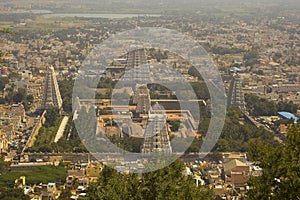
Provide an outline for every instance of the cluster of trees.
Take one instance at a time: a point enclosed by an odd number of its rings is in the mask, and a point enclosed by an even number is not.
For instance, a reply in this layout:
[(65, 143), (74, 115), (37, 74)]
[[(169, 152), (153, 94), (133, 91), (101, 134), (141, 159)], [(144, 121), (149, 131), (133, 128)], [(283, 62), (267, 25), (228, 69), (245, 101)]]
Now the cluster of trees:
[(298, 57), (294, 56), (294, 58), (292, 55), (292, 57), (286, 60), (285, 64), (289, 65), (290, 66), (298, 66), (300, 63), (300, 59)]
[[(23, 104), (26, 111), (29, 110), (29, 109), (33, 103), (34, 99), (33, 95), (28, 95), (27, 92), (26, 88), (20, 88), (16, 89), (16, 86), (12, 83), (10, 88), (8, 88), (6, 89), (7, 95), (3, 98), (4, 97), (0, 97), (0, 104), (9, 103), (21, 103)], [(6, 85), (10, 83), (10, 80), (16, 80), (20, 78), (19, 74), (18, 74), (15, 72), (11, 72), (8, 77), (0, 77), (0, 92), (3, 92), (6, 86)], [(1, 63), (1, 59), (0, 61)]]
[(22, 189), (10, 188), (2, 187), (4, 188), (0, 188), (0, 199), (3, 200), (30, 200), (30, 197), (24, 194), (24, 191)]
[(219, 46), (215, 46), (211, 48), (211, 51), (215, 54), (221, 55), (230, 54), (239, 54), (245, 51), (242, 49), (240, 49), (235, 47), (229, 48)]
[(20, 176), (25, 176), (26, 178), (26, 184), (31, 185), (42, 183), (55, 182), (59, 185), (63, 185), (65, 183), (65, 179), (67, 175), (67, 169), (64, 165), (60, 165), (58, 166), (46, 166), (36, 167), (31, 170), (25, 171), (5, 171), (0, 177), (0, 188), (2, 187), (3, 188), (7, 187), (12, 188), (15, 186), (15, 180), (20, 178)]
[(172, 121), (168, 121), (168, 123), (171, 127), (171, 130), (174, 132), (178, 131), (180, 127), (180, 120), (174, 120)]
[[(95, 95), (95, 99), (111, 99), (112, 97), (112, 90), (108, 90), (108, 92), (104, 93), (96, 93)], [(118, 97), (120, 96), (117, 96), (114, 98)]]
[(77, 87), (73, 89), (73, 96), (77, 96), (81, 99), (85, 99), (94, 98), (94, 92), (95, 88), (97, 88), (98, 79), (96, 78), (90, 78), (86, 77), (84, 78), (80, 78), (76, 79), (76, 82), (74, 83), (74, 87)]
[(238, 108), (233, 108), (228, 111), (227, 116), (225, 122), (224, 128), (223, 128), (221, 136), (216, 145), (213, 151), (226, 152), (230, 151), (241, 152), (247, 152), (249, 149), (253, 141), (257, 139), (268, 142), (270, 144), (274, 145), (278, 144), (274, 140), (274, 134), (265, 130), (264, 128), (258, 128), (251, 124), (244, 122), (244, 116)]
[[(71, 113), (72, 111), (72, 97), (74, 84), (74, 80), (71, 78), (69, 79), (65, 79), (59, 82), (59, 87), (61, 95), (63, 102), (63, 106), (62, 104), (63, 110), (67, 113)], [(111, 79), (102, 77), (97, 85), (95, 84), (98, 80), (86, 78), (88, 79), (82, 81), (86, 81), (81, 85), (85, 85), (89, 87), (88, 90), (92, 88), (94, 87), (101, 88), (109, 88), (108, 92), (104, 94), (98, 93), (95, 94), (95, 98), (98, 99), (110, 99), (112, 94), (112, 89), (115, 85), (117, 81), (112, 81)], [(78, 91), (82, 91), (82, 94), (78, 94), (79, 98), (89, 98), (83, 93), (87, 91), (87, 89), (82, 88)], [(80, 84), (78, 83), (79, 84), (75, 87), (80, 87)], [(80, 82), (81, 80), (77, 80)], [(127, 94), (123, 94), (121, 95), (125, 95)]]
[(7, 83), (8, 85), (9, 81), (8, 77), (0, 77), (0, 91), (3, 91)]
[(258, 97), (257, 95), (252, 94), (248, 94), (246, 95), (245, 96), (245, 100), (247, 104), (247, 108), (248, 108), (250, 114), (254, 116), (272, 116), (277, 115), (277, 112), (282, 111), (290, 112), (292, 113), (296, 113), (298, 108), (299, 107), (292, 102), (282, 101), (281, 101), (277, 103), (275, 101), (271, 101), (263, 98)]
[(257, 199), (300, 199), (300, 187), (299, 189), (300, 181), (300, 147), (300, 127), (294, 124), (289, 130), (287, 135), (287, 139), (285, 143), (279, 146), (275, 147), (263, 141), (259, 140), (253, 141), (252, 147), (249, 152), (250, 157), (252, 161), (263, 169), (263, 172), (261, 176), (254, 176), (250, 178), (249, 184), (251, 188), (250, 192), (248, 194), (250, 199), (256, 200)]
[(96, 111), (92, 107), (88, 110), (87, 110), (83, 107), (78, 113), (78, 117), (75, 121), (76, 126), (75, 126), (80, 137), (88, 142), (95, 142), (96, 136), (96, 125), (97, 127)]
[(65, 79), (59, 82), (59, 88), (61, 95), (63, 103), (62, 105), (63, 109), (66, 113), (71, 113), (72, 111), (72, 95), (74, 83), (74, 80), (70, 79)]
[(156, 62), (160, 62), (162, 59), (166, 59), (168, 58), (168, 54), (167, 51), (161, 52), (161, 51), (159, 48), (158, 50), (153, 48), (150, 48), (149, 51), (149, 55), (152, 59), (156, 59), (158, 61)]
[(31, 152), (65, 152), (69, 153), (71, 152), (78, 153), (87, 152), (86, 147), (82, 143), (81, 139), (79, 136), (73, 120), (73, 116), (71, 114), (66, 127), (62, 137), (57, 143), (53, 142), (59, 126), (61, 121), (61, 118), (59, 114), (58, 109), (52, 108), (54, 109), (48, 109), (45, 115), (46, 121), (44, 125), (40, 130), (33, 147), (25, 150)]
[(298, 106), (291, 101), (287, 102), (289, 101), (281, 101), (279, 102), (278, 102), (277, 106), (277, 110), (280, 111), (285, 111), (293, 113), (296, 113), (298, 109)]
[(53, 109), (48, 109), (45, 115), (45, 119), (46, 119), (44, 126), (40, 128), (38, 135), (36, 136), (36, 140), (33, 146), (27, 149), (26, 150), (26, 151), (33, 152), (52, 152), (53, 147), (52, 147), (54, 139), (60, 124), (61, 118), (59, 114), (59, 110), (55, 108), (51, 108)]
[(112, 79), (105, 77), (101, 77), (98, 83), (97, 88), (107, 88), (111, 89), (114, 88), (117, 82), (118, 81), (113, 81)]
[(22, 176), (26, 176), (26, 183), (30, 185), (38, 184), (42, 182), (51, 182), (55, 181), (60, 185), (64, 184), (65, 179), (67, 175), (67, 170), (64, 166), (60, 165), (56, 167), (57, 166), (44, 166), (35, 168), (29, 171), (21, 171), (23, 172), (15, 171), (10, 171), (10, 162), (5, 162), (3, 157), (0, 156), (0, 199), (3, 200), (30, 200), (29, 196), (25, 195), (23, 189), (14, 188), (15, 184), (15, 180)]
[(273, 61), (278, 62), (280, 62), (280, 60), (283, 56), (281, 53), (277, 52), (275, 54), (274, 52), (272, 56), (273, 60)]
[[(176, 99), (177, 97), (176, 95), (183, 97), (184, 96), (185, 98), (183, 99), (188, 99), (188, 98), (190, 95), (192, 99), (193, 98), (194, 94), (190, 94), (189, 88), (184, 88), (186, 86), (182, 86), (183, 88), (179, 88), (180, 86), (178, 85), (172, 86), (177, 89), (177, 94), (175, 95), (169, 95), (169, 97), (166, 97), (165, 93), (170, 93), (171, 91), (170, 89), (164, 86), (157, 84), (150, 84), (149, 87), (151, 98), (153, 97), (154, 98), (160, 99), (162, 95), (160, 95), (159, 96), (158, 91), (164, 94), (163, 96), (164, 100), (165, 98), (170, 99)], [(199, 99), (208, 100), (210, 97), (210, 95), (207, 87), (204, 81), (201, 80), (196, 82), (191, 82), (190, 84), (193, 90), (193, 92), (196, 96)], [(198, 71), (197, 70), (193, 68), (190, 73), (196, 76), (200, 76)], [(172, 87), (171, 83), (170, 86), (171, 87)], [(186, 93), (186, 95), (183, 94)]]
[(61, 139), (55, 144), (52, 144), (52, 150), (55, 152), (66, 152), (71, 153), (69, 152), (78, 153), (88, 152), (85, 146), (82, 144), (81, 139), (78, 134), (73, 120), (73, 116), (71, 115), (63, 135)]
[(143, 143), (143, 138), (138, 138), (130, 137), (126, 134), (123, 134), (123, 137), (119, 137), (114, 135), (114, 136), (109, 137), (110, 141), (114, 144), (123, 149), (127, 151), (136, 153), (140, 153), (140, 150)]
[(204, 81), (199, 81), (197, 82), (192, 82), (191, 85), (198, 99), (208, 100), (210, 97), (210, 95), (207, 87)]
[(41, 127), (37, 136), (36, 137), (36, 141), (35, 141), (33, 146), (27, 149), (26, 150), (26, 151), (31, 152), (52, 152), (53, 147), (52, 146), (55, 136), (57, 132), (58, 128), (54, 126), (46, 128), (47, 127)]
[(171, 94), (171, 90), (168, 88), (162, 85), (153, 83), (154, 84), (150, 84), (149, 83), (148, 88), (150, 92), (150, 95), (151, 99), (176, 99), (176, 96)]
[(243, 59), (245, 63), (246, 66), (253, 66), (259, 63), (259, 53), (258, 48), (253, 48), (253, 49), (245, 53)]
[(46, 111), (45, 118), (46, 120), (44, 126), (46, 127), (50, 127), (57, 126), (59, 122), (60, 121), (58, 121), (60, 117), (59, 110), (58, 108), (51, 108)]
[(199, 80), (203, 80), (203, 79), (199, 71), (193, 66), (191, 66), (188, 71), (188, 74), (191, 76), (199, 78), (197, 79)]
[(188, 73), (191, 76), (197, 77), (198, 79), (198, 81), (196, 82), (192, 82), (190, 83), (198, 99), (208, 100), (210, 97), (210, 95), (206, 84), (198, 70), (193, 66), (189, 68)]
[[(263, 128), (258, 128), (244, 120), (244, 116), (241, 112), (239, 108), (234, 108), (234, 107), (228, 110), (223, 129), (220, 138), (215, 146), (213, 150), (217, 152), (224, 152), (228, 151), (230, 152), (234, 151), (239, 152), (245, 152), (249, 150), (252, 140), (259, 139), (263, 141), (267, 141), (271, 144), (276, 145), (276, 143), (273, 138), (274, 137), (273, 133), (267, 131)], [(210, 122), (209, 116), (204, 116), (200, 121), (198, 130), (205, 136), (207, 132)], [(203, 142), (201, 138), (194, 140), (192, 144), (188, 150), (190, 152), (198, 152)]]
[(201, 147), (203, 142), (203, 139), (201, 138), (194, 138), (194, 139), (191, 144), (188, 148), (185, 153), (196, 153), (200, 152)]
[(246, 94), (245, 97), (245, 101), (247, 105), (247, 108), (251, 116), (270, 116), (277, 115), (277, 108), (276, 102), (267, 100), (268, 99), (262, 98), (261, 98), (253, 94)]
[(27, 95), (27, 90), (24, 88), (18, 88), (18, 89), (16, 92), (13, 86), (12, 88), (8, 88), (7, 92), (9, 93), (5, 96), (5, 99), (0, 99), (1, 103), (7, 102), (12, 103), (12, 102), (17, 103), (22, 103), (26, 111), (30, 108), (34, 101), (34, 99), (33, 95)]
[[(100, 79), (98, 78), (86, 78), (76, 79), (76, 88), (77, 89), (73, 90), (74, 82), (74, 80), (68, 79), (70, 80), (65, 80), (60, 83), (61, 93), (63, 99), (64, 107), (66, 107), (66, 111), (70, 110), (71, 108), (72, 102), (72, 94), (73, 92), (73, 96), (77, 96), (81, 99), (95, 98), (98, 99), (110, 99), (112, 94), (112, 91), (115, 86), (117, 82), (118, 81), (113, 81), (112, 79), (105, 77), (101, 77)], [(97, 88), (104, 88), (108, 90), (105, 94), (99, 93), (94, 94), (96, 93), (93, 91)]]
[(106, 167), (103, 170), (96, 184), (92, 184), (89, 188), (87, 193), (87, 197), (81, 199), (98, 200), (135, 200), (172, 199), (177, 200), (187, 199), (191, 200), (201, 199), (203, 200), (214, 199), (213, 191), (203, 186), (197, 187), (192, 177), (183, 175), (184, 165), (181, 161), (176, 161), (169, 166), (159, 170), (143, 174), (143, 175), (140, 179), (137, 174), (130, 174), (126, 175), (118, 172), (113, 169)]

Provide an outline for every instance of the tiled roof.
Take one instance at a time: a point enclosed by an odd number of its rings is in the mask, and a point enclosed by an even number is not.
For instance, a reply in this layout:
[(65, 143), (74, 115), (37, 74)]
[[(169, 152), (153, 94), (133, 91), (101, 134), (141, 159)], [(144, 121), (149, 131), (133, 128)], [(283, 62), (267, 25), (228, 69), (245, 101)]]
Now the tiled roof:
[(233, 170), (232, 169), (239, 166), (247, 166), (245, 163), (237, 159), (234, 159), (224, 164), (224, 169), (225, 173), (227, 171)]

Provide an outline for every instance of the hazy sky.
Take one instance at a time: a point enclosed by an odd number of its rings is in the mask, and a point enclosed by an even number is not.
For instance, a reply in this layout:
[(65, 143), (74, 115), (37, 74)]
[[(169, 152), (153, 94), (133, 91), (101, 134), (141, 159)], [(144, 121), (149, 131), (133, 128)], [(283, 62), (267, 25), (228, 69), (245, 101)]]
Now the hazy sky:
[(140, 9), (145, 10), (154, 10), (154, 9), (166, 11), (179, 10), (183, 10), (187, 9), (192, 10), (197, 10), (205, 8), (215, 8), (219, 9), (232, 7), (233, 8), (251, 9), (256, 8), (274, 9), (275, 10), (280, 9), (285, 10), (289, 9), (296, 10), (300, 10), (300, 0), (51, 0), (53, 1), (45, 0), (0, 0), (0, 6), (25, 6), (32, 5), (32, 9), (49, 9), (62, 11), (65, 9), (71, 9), (74, 7), (79, 6), (96, 11), (109, 10), (113, 11), (124, 10)]

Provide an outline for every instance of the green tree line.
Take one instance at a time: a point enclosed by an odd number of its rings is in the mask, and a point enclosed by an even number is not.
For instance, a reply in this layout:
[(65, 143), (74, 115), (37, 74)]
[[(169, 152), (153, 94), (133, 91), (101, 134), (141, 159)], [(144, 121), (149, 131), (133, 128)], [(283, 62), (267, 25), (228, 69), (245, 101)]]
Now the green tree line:
[(108, 167), (104, 168), (96, 184), (92, 184), (89, 188), (87, 193), (87, 197), (81, 199), (83, 200), (155, 200), (190, 200), (197, 199), (207, 200), (214, 199), (214, 195), (213, 191), (203, 186), (197, 187), (192, 177), (193, 176), (186, 176), (182, 173), (185, 167), (181, 161), (176, 161), (169, 166), (158, 170), (143, 174), (140, 179), (137, 174), (126, 174), (120, 173), (115, 170)]
[(250, 157), (252, 161), (263, 169), (263, 172), (261, 176), (254, 176), (249, 180), (249, 184), (251, 188), (248, 194), (250, 199), (256, 200), (258, 199), (265, 200), (272, 199), (276, 200), (287, 199), (293, 200), (300, 199), (300, 147), (300, 127), (297, 125), (293, 125), (289, 130), (287, 135), (287, 139), (285, 143), (279, 146), (275, 147), (261, 140), (257, 140), (253, 143), (252, 147), (249, 152)]
[(274, 101), (268, 100), (264, 98), (259, 97), (256, 95), (252, 94), (248, 94), (246, 95), (245, 96), (245, 100), (247, 104), (247, 108), (249, 111), (250, 115), (255, 116), (272, 116), (277, 115), (277, 112), (282, 111), (290, 112), (292, 113), (296, 113), (298, 108), (297, 104), (296, 106), (292, 101), (279, 101), (278, 103)]

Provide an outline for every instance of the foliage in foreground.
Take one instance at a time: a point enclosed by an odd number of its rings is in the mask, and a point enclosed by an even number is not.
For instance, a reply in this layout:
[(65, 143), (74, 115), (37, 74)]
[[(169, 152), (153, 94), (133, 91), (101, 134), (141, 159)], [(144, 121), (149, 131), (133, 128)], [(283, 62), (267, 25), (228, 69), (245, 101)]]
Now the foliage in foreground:
[(83, 199), (96, 200), (137, 200), (170, 199), (174, 200), (178, 199), (182, 200), (187, 199), (200, 199), (204, 200), (213, 199), (213, 191), (204, 187), (197, 187), (192, 177), (183, 175), (184, 165), (181, 161), (177, 161), (169, 166), (162, 169), (144, 174), (141, 179), (135, 174), (124, 175), (110, 168), (106, 167), (101, 174), (97, 183), (90, 186), (88, 192), (88, 196)]
[(254, 177), (250, 178), (249, 184), (252, 188), (249, 193), (249, 199), (257, 200), (258, 199), (264, 200), (265, 199), (272, 199), (276, 200), (285, 199), (300, 199), (300, 153), (300, 128), (295, 125), (290, 128), (288, 133), (286, 142), (279, 147), (276, 148), (270, 145), (260, 142), (252, 147), (249, 153), (252, 160), (259, 166), (264, 170), (262, 176)]

